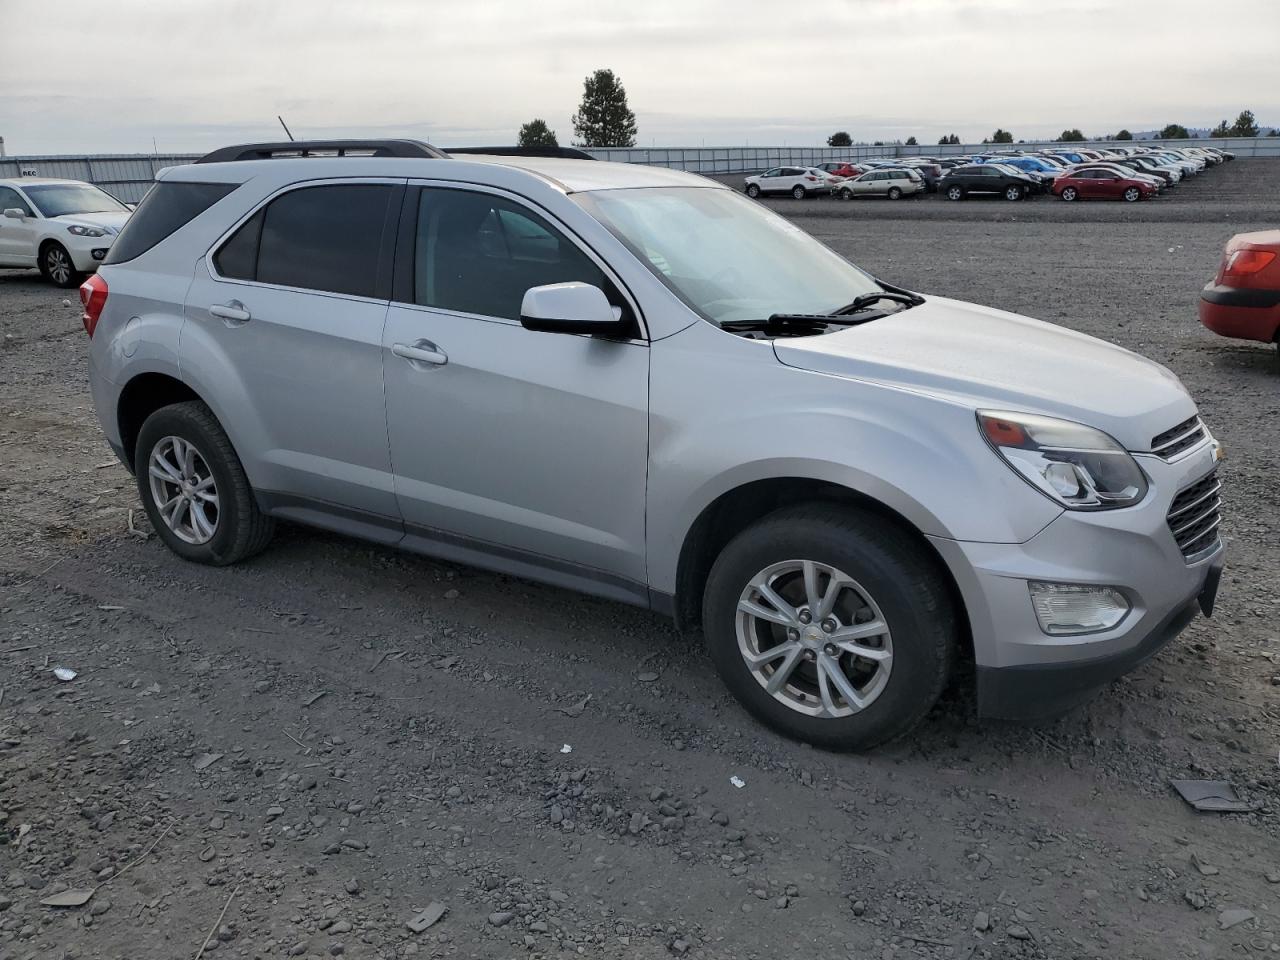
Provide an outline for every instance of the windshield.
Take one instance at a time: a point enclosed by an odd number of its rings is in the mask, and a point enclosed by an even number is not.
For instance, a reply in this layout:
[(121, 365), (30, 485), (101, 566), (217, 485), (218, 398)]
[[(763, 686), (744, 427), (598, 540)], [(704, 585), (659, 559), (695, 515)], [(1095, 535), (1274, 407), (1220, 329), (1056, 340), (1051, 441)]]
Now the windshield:
[(67, 183), (63, 184), (40, 184), (24, 185), (24, 189), (30, 199), (45, 217), (56, 217), (71, 214), (84, 214), (106, 212), (129, 212), (128, 208), (101, 190), (88, 184)]
[(713, 322), (764, 319), (778, 313), (825, 314), (843, 307), (862, 294), (883, 291), (873, 279), (784, 218), (732, 191), (701, 187), (663, 187), (595, 191), (572, 195), (575, 200), (625, 244), (658, 278), (692, 309)]

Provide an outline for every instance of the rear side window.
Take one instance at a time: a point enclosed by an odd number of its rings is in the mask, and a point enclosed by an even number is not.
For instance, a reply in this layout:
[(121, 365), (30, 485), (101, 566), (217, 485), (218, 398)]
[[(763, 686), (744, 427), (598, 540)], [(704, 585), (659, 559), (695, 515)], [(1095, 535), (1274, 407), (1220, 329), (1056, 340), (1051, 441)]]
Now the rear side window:
[(384, 226), (393, 189), (387, 184), (332, 184), (295, 189), (275, 199), (246, 222), (218, 249), (212, 260), (222, 277), (354, 296), (375, 297)]
[(104, 263), (111, 264), (132, 260), (153, 247), (237, 188), (238, 184), (161, 181), (153, 186), (133, 213), (112, 245)]

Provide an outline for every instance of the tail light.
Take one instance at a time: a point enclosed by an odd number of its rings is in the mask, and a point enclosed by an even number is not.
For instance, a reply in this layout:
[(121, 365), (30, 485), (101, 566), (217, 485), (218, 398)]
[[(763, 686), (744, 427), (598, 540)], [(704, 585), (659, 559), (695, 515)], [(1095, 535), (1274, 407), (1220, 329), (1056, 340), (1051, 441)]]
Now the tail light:
[(108, 287), (106, 281), (99, 275), (95, 273), (88, 278), (79, 288), (79, 296), (84, 309), (82, 320), (84, 328), (89, 337), (92, 338), (108, 296)]
[(807, 181), (816, 182), (818, 181), (818, 177), (810, 175), (806, 175), (805, 178)]
[(1239, 249), (1228, 255), (1223, 270), (1223, 277), (1246, 277), (1257, 273), (1273, 262), (1276, 258), (1277, 254), (1271, 251), (1244, 249)]

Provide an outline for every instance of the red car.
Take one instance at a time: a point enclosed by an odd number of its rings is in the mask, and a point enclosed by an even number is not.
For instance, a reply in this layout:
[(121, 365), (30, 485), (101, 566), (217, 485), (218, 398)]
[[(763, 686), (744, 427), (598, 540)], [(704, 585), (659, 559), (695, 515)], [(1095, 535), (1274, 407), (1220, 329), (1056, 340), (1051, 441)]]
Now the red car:
[(1213, 281), (1203, 288), (1199, 308), (1200, 321), (1210, 330), (1224, 336), (1280, 344), (1280, 230), (1237, 234), (1226, 245), (1222, 262)]
[(1151, 197), (1155, 192), (1155, 187), (1149, 182), (1126, 177), (1117, 171), (1108, 169), (1089, 168), (1068, 172), (1057, 177), (1053, 182), (1052, 191), (1064, 201), (1074, 201), (1078, 199), (1120, 199), (1131, 202)]
[(849, 178), (860, 176), (865, 170), (865, 169), (849, 162), (841, 162), (837, 161), (820, 164), (818, 168), (823, 170), (833, 176), (843, 178)]

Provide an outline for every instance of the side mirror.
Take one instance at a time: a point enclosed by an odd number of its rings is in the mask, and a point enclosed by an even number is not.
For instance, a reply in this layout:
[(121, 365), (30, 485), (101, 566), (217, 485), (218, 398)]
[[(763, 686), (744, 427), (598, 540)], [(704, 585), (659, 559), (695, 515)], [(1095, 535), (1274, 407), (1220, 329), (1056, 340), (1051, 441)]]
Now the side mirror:
[(534, 287), (527, 290), (523, 298), (521, 309), (521, 323), (526, 329), (542, 332), (618, 336), (624, 334), (625, 326), (621, 319), (621, 309), (612, 307), (601, 288), (581, 282), (567, 282)]
[(17, 219), (21, 220), (25, 218), (26, 214), (24, 210), (20, 208), (6, 208), (3, 212), (4, 218)]

